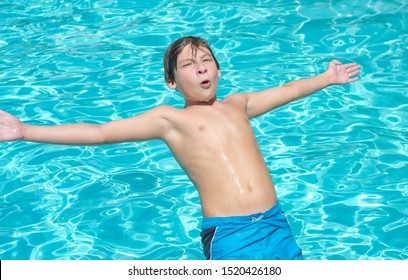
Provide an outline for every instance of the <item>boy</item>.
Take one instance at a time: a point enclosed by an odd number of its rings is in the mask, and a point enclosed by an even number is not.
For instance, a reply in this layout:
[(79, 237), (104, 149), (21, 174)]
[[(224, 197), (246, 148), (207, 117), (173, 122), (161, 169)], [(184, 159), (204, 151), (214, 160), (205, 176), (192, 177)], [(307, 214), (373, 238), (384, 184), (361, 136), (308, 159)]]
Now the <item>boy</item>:
[(185, 100), (185, 108), (179, 109), (168, 106), (159, 106), (135, 117), (114, 121), (99, 125), (89, 124), (73, 124), (47, 127), (24, 124), (14, 117), (4, 112), (0, 112), (0, 141), (22, 140), (47, 143), (87, 145), (161, 139), (166, 143), (176, 159), (198, 190), (202, 206), (203, 220), (201, 233), (205, 256), (209, 259), (302, 259), (302, 253), (293, 237), (286, 218), (283, 213), (277, 200), (274, 186), (250, 125), (249, 119), (263, 114), (294, 100), (304, 97), (333, 84), (346, 84), (358, 80), (354, 76), (360, 73), (358, 64), (342, 64), (336, 60), (330, 63), (326, 72), (311, 78), (291, 82), (279, 87), (268, 89), (260, 92), (231, 94), (222, 101), (217, 100), (216, 95), (218, 80), (221, 74), (219, 65), (206, 41), (197, 37), (182, 37), (169, 46), (164, 57), (165, 78), (167, 86), (181, 93)]

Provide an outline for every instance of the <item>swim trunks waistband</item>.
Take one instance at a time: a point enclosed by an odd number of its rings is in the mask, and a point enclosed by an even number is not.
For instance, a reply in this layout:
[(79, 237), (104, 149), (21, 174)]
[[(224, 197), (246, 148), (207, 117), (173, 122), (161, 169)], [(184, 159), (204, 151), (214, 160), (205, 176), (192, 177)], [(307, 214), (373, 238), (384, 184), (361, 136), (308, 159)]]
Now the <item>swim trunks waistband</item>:
[(279, 213), (281, 213), (281, 205), (277, 202), (273, 207), (268, 210), (264, 212), (257, 213), (248, 215), (249, 216), (236, 216), (218, 217), (214, 217), (204, 218), (202, 221), (202, 230), (223, 225), (230, 224), (236, 222), (252, 221), (256, 221), (260, 219), (267, 218), (275, 215)]

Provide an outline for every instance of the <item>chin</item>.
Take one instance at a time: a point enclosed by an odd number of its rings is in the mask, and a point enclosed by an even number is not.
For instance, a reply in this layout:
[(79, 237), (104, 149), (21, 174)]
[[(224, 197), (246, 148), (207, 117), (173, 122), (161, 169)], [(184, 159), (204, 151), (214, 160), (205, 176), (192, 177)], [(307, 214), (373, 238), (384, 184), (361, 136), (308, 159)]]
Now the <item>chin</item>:
[(201, 101), (203, 102), (209, 102), (217, 98), (216, 97), (214, 94), (213, 96), (209, 97), (204, 100)]

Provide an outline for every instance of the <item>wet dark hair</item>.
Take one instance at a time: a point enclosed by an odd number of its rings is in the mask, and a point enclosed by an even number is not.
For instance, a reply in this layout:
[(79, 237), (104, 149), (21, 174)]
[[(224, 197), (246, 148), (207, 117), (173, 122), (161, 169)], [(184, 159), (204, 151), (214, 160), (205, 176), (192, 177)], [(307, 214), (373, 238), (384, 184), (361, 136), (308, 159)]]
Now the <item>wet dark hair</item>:
[(186, 36), (178, 39), (169, 46), (166, 51), (163, 59), (165, 80), (168, 83), (175, 83), (175, 70), (177, 70), (177, 61), (178, 57), (182, 51), (186, 46), (191, 45), (193, 52), (201, 48), (205, 48), (209, 50), (211, 54), (215, 61), (217, 68), (220, 69), (219, 64), (213, 53), (206, 40), (199, 37), (190, 36)]

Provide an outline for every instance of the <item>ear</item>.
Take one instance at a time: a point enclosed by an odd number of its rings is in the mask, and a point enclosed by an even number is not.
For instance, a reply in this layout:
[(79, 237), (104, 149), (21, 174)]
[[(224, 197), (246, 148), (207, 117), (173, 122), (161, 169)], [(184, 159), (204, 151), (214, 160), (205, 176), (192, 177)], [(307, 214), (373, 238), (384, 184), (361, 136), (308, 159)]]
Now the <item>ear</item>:
[(221, 76), (221, 72), (222, 71), (218, 70), (218, 78), (222, 77)]
[(167, 87), (173, 90), (176, 89), (177, 86), (175, 82), (166, 82)]

